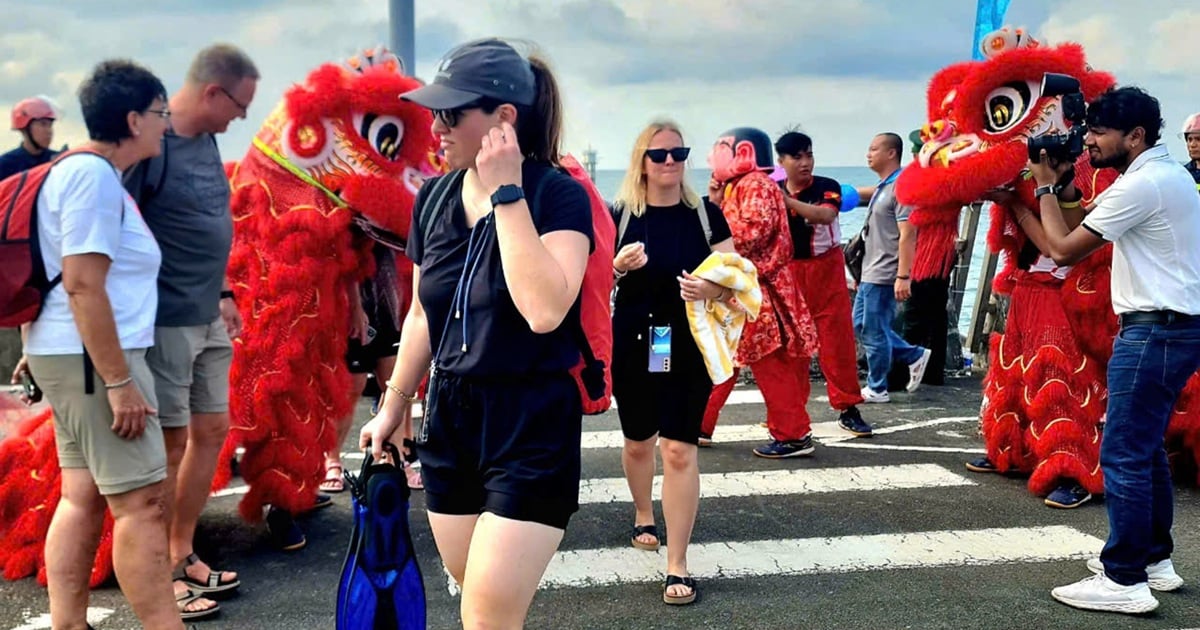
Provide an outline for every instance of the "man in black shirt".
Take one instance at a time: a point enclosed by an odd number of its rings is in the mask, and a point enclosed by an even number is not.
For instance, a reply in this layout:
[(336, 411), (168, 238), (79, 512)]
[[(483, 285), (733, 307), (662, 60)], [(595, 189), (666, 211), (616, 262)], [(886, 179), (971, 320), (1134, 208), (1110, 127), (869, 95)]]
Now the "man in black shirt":
[(20, 101), (11, 111), (11, 129), (21, 132), (23, 138), (20, 146), (0, 156), (0, 180), (49, 161), (58, 153), (50, 150), (49, 146), (53, 139), (53, 124), (57, 116), (52, 105), (45, 98), (34, 97)]

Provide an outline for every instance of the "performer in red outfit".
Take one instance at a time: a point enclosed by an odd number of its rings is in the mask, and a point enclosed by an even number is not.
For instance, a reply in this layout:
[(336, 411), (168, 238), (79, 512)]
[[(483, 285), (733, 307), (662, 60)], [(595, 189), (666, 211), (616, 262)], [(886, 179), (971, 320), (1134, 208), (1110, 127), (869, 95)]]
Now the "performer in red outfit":
[[(790, 267), (793, 251), (784, 197), (779, 186), (766, 174), (774, 168), (770, 138), (762, 131), (751, 128), (737, 128), (721, 134), (708, 157), (714, 176), (710, 188), (710, 200), (720, 204), (731, 230), (736, 251), (755, 265), (764, 298), (758, 319), (747, 324), (742, 335), (736, 358), (737, 364), (751, 366), (767, 407), (767, 422), (773, 441), (754, 450), (755, 455), (767, 458), (784, 458), (811, 454), (814, 449), (811, 437), (811, 422), (806, 409), (810, 388), (808, 373), (809, 358), (818, 348), (816, 331), (806, 303), (799, 293)], [(736, 376), (713, 389), (704, 424), (711, 426), (736, 382)]]
[(854, 328), (838, 219), (842, 203), (842, 188), (836, 180), (813, 174), (814, 156), (812, 139), (804, 133), (792, 131), (782, 135), (775, 143), (775, 149), (786, 176), (779, 184), (785, 195), (794, 250), (791, 266), (800, 293), (808, 304), (816, 327), (821, 350), (818, 354), (820, 368), (825, 378), (830, 407), (839, 412), (839, 427), (859, 437), (871, 436), (873, 428), (863, 420), (856, 406), (864, 402), (858, 377)]
[[(1104, 489), (1098, 460), (1101, 429), (1107, 391), (1104, 370), (1117, 326), (1108, 294), (1111, 248), (1106, 246), (1069, 269), (1057, 266), (1038, 249), (1039, 219), (1027, 209), (1037, 207), (1033, 181), (1024, 177), (1028, 138), (1068, 130), (1059, 95), (1041, 93), (1042, 76), (1048, 72), (1070, 75), (1079, 81), (1086, 101), (1094, 98), (1114, 84), (1112, 75), (1090, 69), (1078, 44), (1044, 47), (1022, 30), (1004, 29), (983, 38), (984, 61), (956, 64), (934, 75), (929, 90), (929, 122), (923, 129), (919, 157), (897, 180), (897, 197), (914, 208), (911, 221), (918, 227), (918, 253), (913, 272), (914, 280), (940, 275), (952, 265), (954, 231), (962, 205), (981, 198), (993, 199), (988, 246), (1007, 255), (993, 285), (996, 293), (1012, 295), (1004, 332), (993, 336), (980, 423), (988, 455), (966, 464), (973, 472), (1018, 472), (1030, 474), (1028, 489), (1054, 507), (1077, 507)], [(1116, 178), (1112, 169), (1093, 170), (1085, 153), (1075, 166), (1075, 221), (1080, 220), (1087, 205)]]

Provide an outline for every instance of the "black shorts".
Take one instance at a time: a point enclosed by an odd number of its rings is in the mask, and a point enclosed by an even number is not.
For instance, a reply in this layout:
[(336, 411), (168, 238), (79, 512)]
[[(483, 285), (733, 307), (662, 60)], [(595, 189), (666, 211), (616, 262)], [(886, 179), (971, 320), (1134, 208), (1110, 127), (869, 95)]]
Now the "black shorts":
[[(712, 390), (712, 381), (695, 344), (673, 344), (672, 372), (651, 374), (648, 370), (648, 342), (623, 340), (614, 343), (613, 371), (613, 393), (623, 434), (628, 440), (645, 441), (657, 433), (660, 437), (697, 445), (707, 403)], [(689, 335), (690, 342), (690, 334), (685, 328), (683, 334)]]
[(370, 373), (374, 371), (380, 359), (396, 356), (397, 350), (396, 345), (399, 341), (399, 335), (391, 321), (375, 322), (371, 320), (370, 324), (376, 331), (374, 338), (364, 346), (356, 339), (350, 339), (347, 347), (346, 362), (351, 373), (360, 374)]
[(581, 470), (582, 407), (577, 384), (568, 373), (518, 377), (461, 377), (438, 371), (431, 376), (427, 392), (425, 417), (416, 439), (425, 489), (427, 509), (435, 514), (470, 515), (488, 512), (515, 520), (536, 522), (564, 530), (571, 515), (577, 511)]

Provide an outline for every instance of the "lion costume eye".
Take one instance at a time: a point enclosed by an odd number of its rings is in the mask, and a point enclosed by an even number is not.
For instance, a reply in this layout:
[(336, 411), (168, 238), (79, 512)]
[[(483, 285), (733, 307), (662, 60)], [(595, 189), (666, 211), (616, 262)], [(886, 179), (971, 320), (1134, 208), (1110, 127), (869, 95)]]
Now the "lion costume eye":
[(363, 116), (359, 125), (359, 131), (364, 139), (381, 155), (388, 159), (393, 161), (397, 159), (404, 133), (404, 122), (396, 116), (382, 115), (368, 113)]
[(1029, 112), (1031, 103), (1036, 100), (1033, 96), (1030, 84), (1023, 82), (1017, 82), (1004, 85), (991, 91), (986, 98), (986, 105), (984, 126), (987, 131), (993, 133), (1003, 133), (1015, 127)]

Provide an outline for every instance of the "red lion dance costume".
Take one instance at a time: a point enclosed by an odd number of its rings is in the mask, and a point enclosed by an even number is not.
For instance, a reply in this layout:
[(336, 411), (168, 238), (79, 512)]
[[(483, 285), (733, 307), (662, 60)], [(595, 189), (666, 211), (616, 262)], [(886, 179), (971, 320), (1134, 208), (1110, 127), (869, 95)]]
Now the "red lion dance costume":
[[(259, 521), (266, 503), (295, 514), (312, 507), (324, 468), (324, 453), (335, 448), (335, 422), (352, 411), (351, 379), (345, 363), (350, 311), (345, 287), (356, 287), (373, 272), (372, 240), (362, 236), (364, 231), (401, 249), (409, 228), (415, 195), (425, 177), (439, 172), (431, 113), (398, 97), (422, 84), (404, 75), (399, 59), (384, 50), (353, 58), (345, 66), (326, 64), (311, 73), (304, 84), (293, 87), (260, 129), (244, 159), (231, 168), (232, 206), (235, 233), (228, 274), (245, 321), (245, 330), (236, 344), (231, 375), (231, 432), (220, 461), (228, 462), (237, 446), (245, 448), (239, 469), (250, 489), (238, 507), (244, 519)], [(412, 266), (401, 257), (399, 288), (411, 300)], [(229, 477), (220, 474), (214, 485), (222, 485)]]
[[(229, 462), (237, 446), (245, 447), (240, 473), (251, 488), (238, 507), (248, 521), (260, 521), (264, 503), (295, 513), (312, 506), (323, 471), (324, 452), (335, 448), (334, 423), (351, 411), (350, 378), (345, 362), (350, 312), (346, 291), (374, 273), (373, 238), (401, 251), (410, 223), (415, 194), (424, 177), (441, 172), (429, 111), (399, 99), (400, 94), (420, 86), (419, 80), (405, 76), (398, 58), (380, 48), (339, 64), (324, 64), (310, 73), (303, 85), (294, 85), (264, 123), (243, 161), (229, 165), (235, 233), (228, 274), (237, 294), (245, 330), (236, 342), (231, 377), (231, 432), (220, 462)], [(44, 537), (60, 496), (60, 477), (49, 410), (24, 421), (0, 446), (0, 562), (7, 580), (34, 575), (45, 585)], [(90, 581), (93, 588), (112, 575), (112, 520), (107, 518)], [(403, 315), (411, 289), (412, 266), (402, 255), (395, 256)], [(223, 487), (231, 478), (227, 467), (219, 470), (213, 487)]]
[[(1029, 491), (1042, 497), (1060, 486), (1076, 483), (1090, 493), (1103, 493), (1103, 479), (1099, 464), (1099, 447), (1106, 396), (1105, 371), (1117, 325), (1109, 297), (1110, 245), (1092, 254), (1065, 273), (1048, 259), (1027, 249), (1028, 237), (1017, 224), (1013, 208), (997, 203), (992, 205), (988, 245), (1003, 256), (1003, 267), (992, 284), (996, 293), (1012, 296), (1004, 333), (992, 336), (989, 368), (985, 379), (981, 426), (987, 449), (987, 461), (996, 471), (1029, 473)], [(916, 279), (946, 274), (953, 261), (959, 209), (996, 189), (1010, 189), (1025, 207), (1036, 210), (1035, 183), (1022, 175), (1028, 159), (1027, 138), (1066, 131), (1059, 97), (1041, 95), (1042, 75), (1050, 71), (1078, 78), (1086, 101), (1091, 101), (1116, 83), (1111, 75), (1090, 69), (1079, 44), (1044, 47), (1021, 30), (1003, 29), (983, 38), (984, 61), (955, 64), (934, 75), (928, 93), (929, 123), (924, 126), (919, 160), (903, 171), (896, 186), (900, 202), (915, 206), (911, 221), (918, 227), (918, 250), (913, 272)], [(1086, 152), (1075, 164), (1075, 185), (1082, 193), (1085, 207), (1116, 178), (1115, 171), (1091, 169)], [(1027, 260), (1018, 268), (1023, 249)]]

